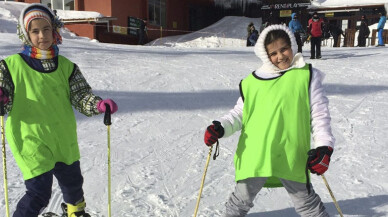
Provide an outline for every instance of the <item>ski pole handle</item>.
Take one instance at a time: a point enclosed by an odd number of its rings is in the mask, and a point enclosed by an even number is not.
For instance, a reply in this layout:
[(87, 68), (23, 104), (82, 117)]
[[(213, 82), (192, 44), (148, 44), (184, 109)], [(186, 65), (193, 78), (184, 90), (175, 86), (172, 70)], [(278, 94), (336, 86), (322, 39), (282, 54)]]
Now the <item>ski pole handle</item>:
[(3, 101), (0, 101), (0, 116), (4, 116), (5, 114), (5, 106)]
[(107, 126), (112, 124), (111, 121), (111, 110), (110, 106), (106, 103), (105, 104), (106, 109), (105, 111), (104, 120), (104, 124), (107, 125)]

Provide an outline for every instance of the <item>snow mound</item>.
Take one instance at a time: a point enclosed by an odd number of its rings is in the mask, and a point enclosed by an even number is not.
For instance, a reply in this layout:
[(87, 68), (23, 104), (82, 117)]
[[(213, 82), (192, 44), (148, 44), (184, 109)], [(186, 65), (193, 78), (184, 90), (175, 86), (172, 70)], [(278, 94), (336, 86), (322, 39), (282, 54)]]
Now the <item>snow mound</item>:
[(105, 16), (100, 13), (92, 11), (79, 11), (61, 10), (57, 10), (57, 15), (62, 19), (83, 19), (98, 18), (103, 17)]
[(155, 46), (178, 47), (183, 47), (190, 48), (194, 47), (203, 48), (236, 47), (242, 47), (246, 45), (247, 27), (250, 22), (254, 23), (257, 30), (262, 25), (262, 18), (252, 18), (233, 16), (228, 16), (223, 18), (214, 24), (198, 31), (187, 34), (175, 36), (166, 37), (157, 39), (149, 43), (148, 45)]
[(16, 33), (16, 24), (21, 10), (27, 5), (26, 3), (12, 2), (13, 3), (5, 2), (0, 2), (0, 24), (1, 28), (0, 29), (0, 33)]

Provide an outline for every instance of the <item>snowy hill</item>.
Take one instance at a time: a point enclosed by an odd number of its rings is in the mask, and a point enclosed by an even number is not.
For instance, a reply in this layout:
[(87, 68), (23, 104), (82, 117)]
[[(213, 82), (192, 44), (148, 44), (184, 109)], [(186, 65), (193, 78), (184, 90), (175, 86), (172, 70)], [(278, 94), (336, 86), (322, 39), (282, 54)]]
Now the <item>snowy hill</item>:
[(177, 47), (191, 47), (206, 48), (229, 47), (241, 47), (246, 45), (247, 32), (247, 28), (248, 24), (252, 22), (258, 31), (262, 23), (261, 18), (254, 18), (240, 17), (228, 16), (223, 18), (214, 24), (199, 31), (183, 35), (166, 37), (165, 38), (157, 39), (148, 44), (154, 46), (162, 45), (160, 46)]
[[(119, 111), (112, 116), (111, 137), (112, 172), (112, 217), (189, 217), (193, 215), (208, 150), (203, 143), (203, 133), (209, 123), (229, 111), (233, 107), (239, 95), (239, 81), (261, 65), (261, 61), (256, 57), (251, 47), (238, 46), (230, 47), (205, 48), (195, 45), (169, 47), (161, 46), (134, 46), (97, 43), (65, 33), (63, 43), (60, 47), (60, 53), (76, 63), (96, 93), (102, 97), (115, 99), (119, 106)], [(388, 163), (386, 134), (388, 130), (388, 77), (386, 64), (388, 47), (346, 48), (322, 47), (323, 60), (309, 60), (310, 49), (307, 44), (302, 50), (307, 62), (326, 73), (324, 84), (330, 103), (333, 132), (337, 140), (329, 171), (325, 174), (345, 217), (379, 217), (388, 216)], [(87, 209), (95, 217), (107, 217), (107, 134), (102, 115), (88, 118), (76, 112), (81, 159), (81, 167), (85, 180), (84, 187)], [(202, 217), (220, 217), (224, 208), (224, 204), (234, 187), (234, 174), (233, 157), (239, 136), (237, 132), (231, 137), (220, 140), (220, 156), (215, 160), (210, 160), (198, 215)], [(261, 190), (248, 217), (296, 217), (292, 203), (283, 188)], [(0, 2), (0, 60), (21, 50), (21, 43), (16, 35), (16, 19), (23, 3)], [(25, 192), (23, 179), (7, 145), (8, 192), (11, 214), (15, 209), (17, 202)], [(312, 182), (331, 216), (339, 216), (321, 177), (312, 176)], [(58, 184), (54, 182), (52, 198), (47, 210), (58, 211), (62, 198)], [(4, 183), (0, 181), (0, 216), (5, 216)], [(245, 30), (225, 22), (218, 28), (245, 34)], [(225, 45), (239, 38), (225, 37)], [(209, 34), (201, 37), (219, 37), (213, 33)], [(177, 40), (170, 44), (179, 44)]]

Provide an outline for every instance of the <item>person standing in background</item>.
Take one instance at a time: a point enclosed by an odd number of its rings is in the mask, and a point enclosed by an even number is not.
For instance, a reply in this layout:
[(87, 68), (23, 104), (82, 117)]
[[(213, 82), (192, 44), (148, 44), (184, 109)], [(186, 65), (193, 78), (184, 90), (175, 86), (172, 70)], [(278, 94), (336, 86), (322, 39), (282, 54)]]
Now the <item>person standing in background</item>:
[(259, 36), (259, 34), (257, 30), (253, 30), (253, 31), (249, 38), (249, 43), (250, 41), (251, 46), (255, 46), (257, 40)]
[(302, 26), (300, 22), (296, 13), (292, 13), (291, 16), (292, 18), (290, 22), (289, 23), (289, 27), (293, 34), (294, 34), (297, 44), (298, 48), (298, 52), (301, 53), (302, 53), (302, 48), (303, 44), (301, 38), (301, 33), (304, 34), (305, 32), (305, 31)]
[(252, 44), (250, 39), (253, 32), (254, 32), (255, 28), (253, 23), (252, 22), (250, 23), (249, 24), (247, 28), (247, 40), (246, 45), (247, 47), (252, 46), (254, 46), (254, 44)]
[(368, 28), (368, 23), (364, 14), (363, 16), (362, 14), (361, 21), (359, 28), (358, 43), (357, 47), (365, 47), (366, 45), (366, 40), (368, 37), (370, 33), (369, 26)]
[(138, 31), (138, 34), (139, 38), (138, 45), (143, 45), (147, 42), (148, 38), (147, 40), (147, 34), (146, 19), (140, 19), (140, 23)]
[(57, 11), (53, 9), (52, 4), (51, 3), (47, 3), (47, 7), (51, 9), (54, 13), (55, 16), (57, 16)]
[(380, 15), (380, 19), (377, 27), (378, 35), (378, 45), (376, 46), (385, 46), (383, 38), (383, 33), (386, 20), (386, 15), (385, 17), (386, 13), (384, 12), (380, 12), (379, 15)]
[(310, 59), (320, 59), (321, 57), (321, 43), (323, 31), (323, 20), (319, 17), (317, 12), (315, 12), (314, 11), (313, 16), (308, 22), (308, 31), (311, 36), (310, 43), (311, 41), (311, 55)]
[(341, 34), (344, 38), (345, 36), (345, 35), (343, 31), (338, 25), (334, 24), (329, 23), (331, 24), (329, 24), (329, 29), (330, 33), (333, 37), (333, 47), (340, 47), (339, 42), (338, 44), (339, 37)]

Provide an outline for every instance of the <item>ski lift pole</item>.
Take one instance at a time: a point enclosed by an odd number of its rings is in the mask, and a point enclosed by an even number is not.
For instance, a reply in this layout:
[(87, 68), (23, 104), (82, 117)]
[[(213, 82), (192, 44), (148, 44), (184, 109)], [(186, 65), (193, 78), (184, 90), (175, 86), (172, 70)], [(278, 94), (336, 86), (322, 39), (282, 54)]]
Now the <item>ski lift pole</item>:
[(0, 107), (1, 125), (1, 131), (2, 145), (2, 149), (3, 167), (3, 174), (4, 186), (4, 190), (6, 209), (6, 217), (10, 217), (9, 212), (9, 206), (8, 193), (7, 176), (6, 157), (5, 141), (4, 124), (4, 120), (5, 110), (4, 106), (5, 106), (3, 102), (0, 102)]
[(195, 209), (194, 213), (194, 217), (198, 216), (197, 215), (197, 213), (199, 206), (200, 200), (203, 188), (206, 175), (208, 166), (209, 164), (210, 159), (212, 152), (212, 150), (213, 146), (211, 146), (209, 150), (209, 154), (208, 154), (206, 163), (204, 172), (201, 183), (199, 194), (197, 200)]
[(107, 156), (108, 154), (108, 217), (111, 217), (111, 166), (110, 147), (110, 134), (111, 116), (111, 110), (109, 105), (107, 104), (105, 104), (106, 109), (104, 117), (104, 123), (107, 127), (107, 135), (108, 151)]
[(330, 194), (337, 209), (337, 210), (341, 217), (343, 217), (343, 214), (337, 202), (331, 189), (324, 175), (323, 174), (321, 175), (324, 182)]

